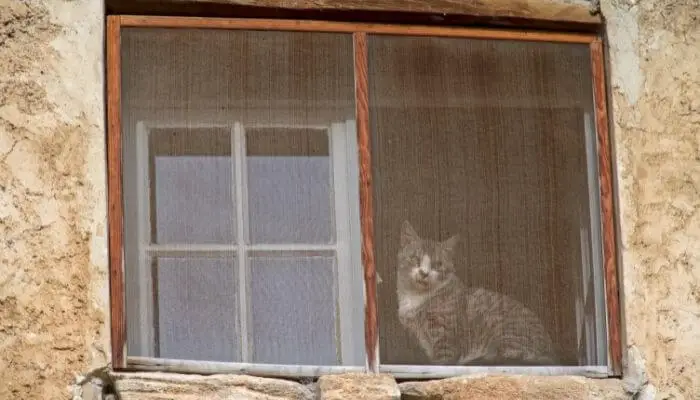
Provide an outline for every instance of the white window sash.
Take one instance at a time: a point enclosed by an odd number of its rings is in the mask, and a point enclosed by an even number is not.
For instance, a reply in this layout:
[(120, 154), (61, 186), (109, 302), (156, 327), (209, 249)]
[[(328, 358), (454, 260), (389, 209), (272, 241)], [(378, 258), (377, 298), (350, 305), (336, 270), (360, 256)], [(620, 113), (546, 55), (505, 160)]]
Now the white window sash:
[[(584, 130), (588, 176), (590, 226), (590, 240), (588, 252), (592, 248), (592, 256), (588, 265), (585, 262), (587, 257), (583, 257), (584, 278), (592, 273), (592, 279), (594, 298), (586, 300), (594, 302), (594, 314), (587, 317), (586, 326), (588, 341), (589, 356), (588, 363), (593, 364), (603, 363), (609, 365), (607, 345), (609, 341), (607, 333), (607, 315), (605, 291), (605, 280), (603, 274), (603, 252), (602, 233), (603, 227), (598, 165), (598, 155), (600, 150), (597, 146), (597, 141), (594, 112), (588, 110), (584, 115)], [(589, 267), (591, 271), (586, 271)]]
[[(336, 289), (334, 296), (337, 302), (336, 313), (336, 344), (341, 366), (360, 366), (365, 362), (363, 334), (364, 314), (362, 307), (358, 307), (363, 288), (362, 270), (360, 257), (359, 192), (357, 185), (357, 149), (354, 119), (326, 126), (318, 125), (292, 125), (276, 124), (262, 125), (225, 124), (189, 123), (185, 125), (138, 122), (136, 147), (138, 242), (138, 282), (131, 282), (138, 285), (139, 301), (139, 339), (138, 353), (147, 358), (157, 357), (157, 337), (154, 307), (153, 276), (148, 260), (156, 256), (177, 255), (209, 255), (227, 253), (235, 255), (237, 262), (238, 300), (239, 306), (236, 327), (240, 342), (242, 363), (249, 364), (252, 357), (252, 341), (250, 337), (249, 277), (248, 252), (333, 252), (336, 258), (335, 269)], [(248, 244), (247, 185), (245, 130), (253, 128), (284, 128), (325, 129), (329, 135), (336, 244)], [(150, 241), (151, 224), (149, 166), (149, 136), (152, 129), (186, 127), (209, 128), (231, 128), (231, 158), (233, 174), (232, 197), (235, 203), (236, 227), (236, 241), (232, 244), (155, 244)]]

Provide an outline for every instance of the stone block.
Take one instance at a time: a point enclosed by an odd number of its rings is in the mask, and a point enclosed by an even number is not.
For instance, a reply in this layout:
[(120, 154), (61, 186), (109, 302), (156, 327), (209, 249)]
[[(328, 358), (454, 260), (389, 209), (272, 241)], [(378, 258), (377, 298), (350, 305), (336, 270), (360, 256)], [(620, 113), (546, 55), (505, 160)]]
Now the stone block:
[(342, 399), (365, 400), (399, 400), (401, 396), (398, 385), (392, 376), (387, 374), (357, 374), (326, 375), (319, 378), (318, 383), (318, 388), (320, 396), (320, 400), (338, 400)]
[(116, 387), (121, 400), (193, 400), (197, 399), (228, 400), (309, 400), (314, 399), (314, 393), (309, 387), (293, 381), (257, 377), (242, 375), (215, 375), (209, 376), (154, 373), (140, 373), (136, 374), (121, 374), (115, 375)]
[(600, 380), (571, 376), (497, 376), (475, 375), (474, 376), (460, 377), (441, 380), (418, 382), (406, 382), (399, 385), (403, 400), (454, 400), (461, 399), (478, 400), (482, 399), (496, 400), (500, 399), (509, 400), (517, 399), (540, 400), (618, 400), (633, 398), (625, 392), (619, 380)]

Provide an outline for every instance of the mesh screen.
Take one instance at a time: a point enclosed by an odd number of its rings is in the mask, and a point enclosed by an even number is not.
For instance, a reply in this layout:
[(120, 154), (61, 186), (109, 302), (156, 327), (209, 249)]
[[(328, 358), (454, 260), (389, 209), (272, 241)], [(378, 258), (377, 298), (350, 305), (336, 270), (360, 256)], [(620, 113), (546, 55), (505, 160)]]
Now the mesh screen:
[[(369, 36), (369, 84), (372, 145), (377, 270), (383, 280), (379, 287), (380, 359), (383, 364), (578, 365), (605, 363), (595, 343), (602, 327), (602, 314), (595, 307), (601, 281), (592, 275), (594, 263), (600, 263), (600, 255), (594, 250), (600, 222), (591, 213), (596, 200), (594, 148), (589, 143), (595, 132), (586, 129), (592, 108), (588, 46), (579, 45), (455, 39)], [(402, 240), (403, 221), (408, 221), (412, 229)], [(555, 361), (541, 355), (555, 353)], [(447, 241), (456, 234), (460, 238), (453, 243)]]
[[(349, 308), (362, 297), (361, 272), (354, 260), (359, 258), (359, 248), (353, 245), (359, 220), (347, 198), (357, 198), (346, 149), (354, 146), (354, 91), (352, 37), (346, 34), (127, 28), (122, 33), (122, 85), (123, 165), (128, 345), (129, 355), (199, 360), (318, 365), (355, 364), (363, 362), (361, 315)], [(348, 281), (349, 290), (338, 289), (338, 280)], [(356, 327), (341, 334), (340, 327)]]
[[(352, 36), (322, 33), (127, 28), (122, 33), (122, 137), (128, 352), (133, 355), (201, 360), (283, 364), (364, 365), (363, 319)], [(596, 163), (588, 47), (582, 45), (413, 37), (369, 36), (369, 83), (374, 189), (376, 262), (382, 282), (379, 286), (380, 354), (382, 364), (540, 364), (550, 349), (559, 365), (605, 364), (605, 341)]]

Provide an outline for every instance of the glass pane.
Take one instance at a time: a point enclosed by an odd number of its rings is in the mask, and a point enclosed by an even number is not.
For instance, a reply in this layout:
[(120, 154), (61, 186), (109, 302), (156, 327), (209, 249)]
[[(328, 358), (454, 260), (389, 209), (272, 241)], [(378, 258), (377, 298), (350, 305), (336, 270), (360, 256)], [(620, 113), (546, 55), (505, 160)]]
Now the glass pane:
[(240, 335), (238, 331), (237, 269), (235, 258), (212, 258), (194, 257), (182, 258), (160, 257), (153, 260), (156, 278), (157, 308), (157, 336), (159, 352), (158, 356), (163, 358), (216, 361), (240, 361)]
[(246, 138), (247, 154), (248, 200), (250, 219), (250, 239), (252, 243), (331, 243), (333, 233), (332, 206), (332, 189), (328, 134), (327, 130), (290, 128), (248, 129)]
[(280, 364), (328, 365), (338, 365), (338, 354), (336, 343), (336, 313), (334, 265), (334, 257), (326, 256), (256, 256), (250, 257), (250, 280), (253, 356), (253, 362)]
[(151, 181), (152, 192), (153, 220), (152, 225), (155, 243), (232, 243), (235, 239), (235, 204), (233, 198), (230, 131), (219, 129), (162, 129), (152, 131), (149, 138)]
[(604, 337), (604, 316), (592, 307), (602, 286), (598, 278), (584, 295), (584, 277), (600, 267), (596, 177), (588, 158), (586, 120), (592, 111), (590, 56), (586, 45), (433, 38), (373, 36), (369, 38), (369, 82), (375, 216), (376, 264), (383, 281), (379, 287), (380, 355), (383, 364), (562, 365), (605, 364)]

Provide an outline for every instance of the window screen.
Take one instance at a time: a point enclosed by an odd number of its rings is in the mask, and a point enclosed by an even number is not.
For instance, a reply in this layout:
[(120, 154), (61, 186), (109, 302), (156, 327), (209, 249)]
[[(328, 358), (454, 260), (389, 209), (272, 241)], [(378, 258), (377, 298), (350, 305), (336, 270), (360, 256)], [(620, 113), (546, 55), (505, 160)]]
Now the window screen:
[[(381, 364), (553, 365), (605, 365), (605, 344), (600, 269), (600, 230), (594, 134), (589, 125), (593, 113), (589, 46), (579, 45), (440, 38), (376, 36), (368, 37), (370, 126), (372, 145), (376, 264), (383, 281), (379, 288), (380, 354)], [(415, 304), (428, 304), (419, 315), (411, 313), (420, 308)], [(537, 336), (550, 343), (543, 347), (537, 344)], [(547, 352), (557, 357), (540, 357)]]
[[(127, 335), (128, 355), (170, 359), (315, 366), (365, 366), (364, 290), (360, 223), (353, 34), (200, 29), (125, 28), (121, 29), (121, 132)], [(379, 35), (368, 34), (368, 81), (373, 216), (375, 256), (377, 273), (380, 364), (399, 365), (603, 365), (607, 363), (599, 191), (589, 46), (581, 44)]]
[(277, 364), (329, 365), (363, 365), (363, 313), (353, 302), (362, 302), (362, 284), (359, 257), (359, 223), (356, 158), (349, 156), (356, 148), (352, 35), (342, 34), (212, 30), (127, 28), (122, 31), (122, 66), (123, 166), (128, 355), (176, 359)]

